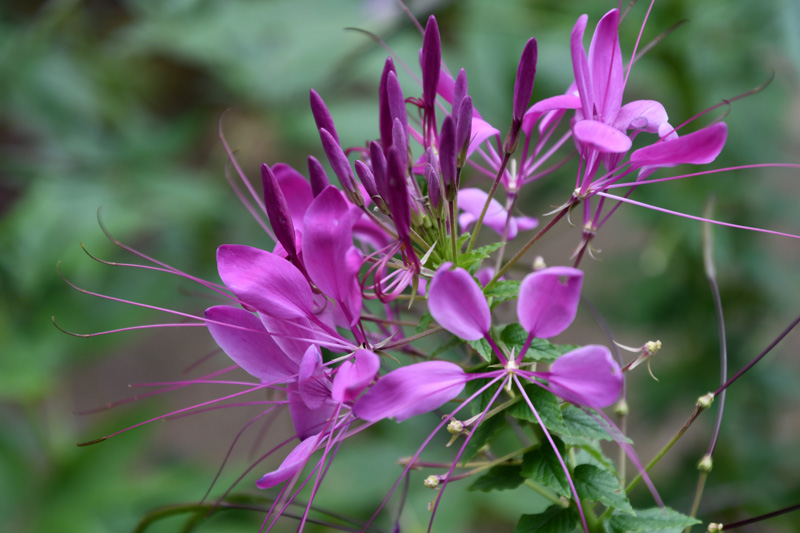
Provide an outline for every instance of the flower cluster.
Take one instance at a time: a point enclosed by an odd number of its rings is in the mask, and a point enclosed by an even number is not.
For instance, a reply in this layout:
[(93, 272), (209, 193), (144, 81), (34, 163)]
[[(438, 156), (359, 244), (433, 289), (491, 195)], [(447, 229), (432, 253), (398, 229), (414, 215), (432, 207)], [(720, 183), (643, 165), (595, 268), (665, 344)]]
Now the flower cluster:
[[(366, 527), (376, 518), (401, 480), (423, 464), (419, 459), (434, 435), (445, 427), (462, 444), (446, 472), (428, 476), (424, 484), (439, 491), (431, 507), (431, 526), (446, 484), (513, 463), (510, 484), (528, 482), (554, 504), (543, 513), (523, 515), (521, 529), (557, 514), (564, 531), (596, 529), (598, 521), (659, 520), (665, 528), (680, 528), (697, 522), (665, 507), (628, 439), (603, 409), (614, 406), (617, 414), (625, 414), (623, 374), (654, 355), (661, 342), (647, 342), (638, 359), (626, 365), (604, 345), (558, 346), (547, 341), (567, 330), (579, 309), (583, 276), (579, 266), (592, 238), (616, 208), (607, 209), (606, 200), (627, 201), (628, 195), (660, 168), (711, 163), (724, 147), (728, 129), (722, 121), (687, 134), (670, 124), (664, 105), (653, 99), (625, 102), (624, 91), (633, 60), (625, 68), (618, 36), (619, 11), (613, 8), (597, 24), (587, 54), (583, 42), (588, 16), (580, 16), (569, 39), (575, 81), (562, 93), (531, 104), (538, 52), (536, 39), (529, 39), (522, 52), (513, 93), (510, 127), (505, 135), (482, 118), (468, 91), (467, 73), (462, 69), (453, 77), (443, 62), (436, 18), (428, 18), (420, 53), (421, 93), (404, 95), (393, 58), (387, 58), (379, 80), (377, 137), (363, 146), (344, 147), (323, 98), (311, 89), (310, 105), (326, 160), (340, 186), (333, 186), (323, 163), (309, 155), (307, 177), (284, 163), (261, 165), (263, 197), (257, 199), (276, 244), (272, 250), (229, 244), (218, 247), (217, 263), (222, 285), (200, 282), (229, 299), (229, 305), (210, 306), (200, 320), (223, 352), (256, 381), (239, 395), (271, 390), (267, 410), (287, 407), (295, 433), (273, 452), (283, 454), (279, 467), (262, 474), (255, 484), (262, 489), (281, 487), (263, 521), (268, 531), (308, 485), (312, 486), (298, 528), (304, 528), (313, 509), (313, 500), (338, 449), (350, 436), (388, 418), (399, 423), (436, 410), (444, 416), (406, 465), (400, 477)], [(514, 281), (510, 269), (541, 236), (578, 205), (583, 207), (583, 235), (571, 266), (537, 266)], [(564, 165), (549, 160), (573, 148), (577, 156), (576, 182), (546, 226), (530, 236), (540, 221), (516, 212), (520, 191)], [(635, 512), (621, 488), (626, 480), (596, 442), (603, 438), (615, 441), (636, 467), (660, 509)], [(523, 429), (520, 450), (500, 459), (484, 451), (491, 443), (491, 432), (480, 431), (487, 424), (509, 425), (506, 420)], [(498, 325), (492, 316), (496, 306), (516, 300), (516, 322)], [(442, 338), (442, 329), (455, 337), (450, 349), (431, 352), (425, 337)], [(510, 261), (503, 258), (507, 243), (526, 234), (528, 242)], [(475, 247), (482, 226), (490, 227), (500, 238), (485, 246)], [(492, 178), (488, 189), (463, 186), (470, 174)], [(479, 452), (486, 459), (480, 468), (456, 475)], [(415, 316), (420, 324), (412, 335), (401, 316)], [(492, 488), (497, 472), (475, 482)], [(633, 142), (644, 133), (649, 144), (634, 150)], [(610, 195), (610, 188), (629, 187), (625, 197)], [(495, 198), (502, 183), (505, 203)]]

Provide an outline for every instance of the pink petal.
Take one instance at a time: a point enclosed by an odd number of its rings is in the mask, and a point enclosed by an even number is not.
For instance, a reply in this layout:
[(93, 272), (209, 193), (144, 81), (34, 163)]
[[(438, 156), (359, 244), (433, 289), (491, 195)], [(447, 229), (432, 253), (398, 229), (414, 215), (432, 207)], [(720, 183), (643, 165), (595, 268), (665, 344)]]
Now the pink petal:
[(577, 109), (581, 108), (581, 102), (579, 96), (572, 94), (564, 94), (544, 99), (536, 103), (527, 110), (523, 118), (522, 128), (526, 135), (530, 135), (534, 125), (538, 121), (540, 117), (548, 112), (556, 110)]
[(547, 376), (552, 392), (563, 399), (576, 404), (596, 408), (606, 407), (614, 403), (619, 397), (622, 387), (623, 379), (621, 370), (607, 347), (599, 345), (588, 345), (563, 355), (553, 363)]
[(616, 8), (606, 14), (598, 23), (590, 46), (588, 59), (593, 87), (594, 104), (600, 114), (600, 119), (609, 124), (613, 122), (621, 106), (624, 87), (622, 60), (618, 34), (619, 12)]
[[(459, 217), (459, 224), (463, 232), (473, 223), (478, 219), (489, 194), (481, 189), (472, 188), (458, 190), (458, 209), (465, 211)], [(482, 224), (489, 227), (502, 236), (506, 224), (507, 212), (497, 200), (493, 198), (486, 213)], [(511, 240), (516, 237), (517, 233), (516, 221), (512, 224), (509, 224), (509, 228), (507, 238)]]
[(319, 435), (317, 434), (307, 438), (298, 444), (287, 456), (281, 464), (278, 469), (265, 475), (256, 482), (257, 487), (261, 489), (269, 488), (279, 484), (289, 479), (302, 469), (314, 451), (319, 440)]
[(479, 118), (473, 117), (472, 122), (471, 135), (467, 153), (467, 158), (471, 154), (484, 142), (488, 139), (500, 133), (497, 129), (492, 126), (487, 122)]
[(613, 125), (619, 130), (624, 132), (630, 129), (641, 130), (653, 133), (658, 133), (661, 126), (669, 120), (666, 111), (661, 103), (653, 100), (637, 100), (624, 105), (619, 111)]
[(373, 422), (393, 416), (399, 422), (420, 414), (426, 413), (439, 407), (461, 394), (468, 376), (459, 365), (442, 361), (428, 361), (399, 368), (379, 379), (354, 405), (353, 411), (356, 416), (369, 422)]
[(687, 135), (670, 140), (660, 141), (635, 151), (631, 155), (630, 159), (632, 168), (649, 167), (670, 167), (682, 164), (706, 164), (711, 162), (716, 158), (723, 148), (727, 138), (727, 125), (723, 123), (718, 123)]
[(626, 134), (610, 125), (598, 121), (585, 119), (578, 121), (573, 125), (573, 134), (575, 138), (581, 145), (590, 147), (604, 153), (626, 153), (631, 147), (632, 143), (630, 138)]
[(295, 228), (302, 228), (303, 218), (313, 198), (313, 196), (310, 184), (303, 175), (288, 165), (283, 163), (277, 163), (271, 168), (285, 197), (292, 220)]
[(306, 351), (300, 363), (297, 381), (298, 389), (306, 406), (310, 409), (317, 409), (324, 403), (331, 399), (331, 381), (326, 373), (323, 365), (320, 349), (316, 346), (311, 344)]
[[(237, 308), (222, 305), (209, 308), (205, 313), (207, 328), (217, 344), (240, 367), (251, 375), (260, 379), (262, 383), (276, 383), (294, 378), (298, 371), (298, 361), (292, 359), (284, 352), (267, 332), (258, 318), (253, 313)], [(235, 327), (227, 327), (223, 324), (230, 324)]]
[(449, 270), (451, 263), (445, 263), (439, 269), (434, 276), (430, 284), (428, 298), (429, 311), (434, 319), (444, 328), (455, 335), (466, 340), (477, 340), (484, 337), (491, 327), (491, 319), (489, 307), (481, 289), (469, 273), (461, 267), (453, 271)]
[[(517, 311), (520, 323), (525, 330), (539, 338), (547, 338), (557, 335), (565, 330), (572, 322), (576, 314), (579, 301), (583, 277), (583, 273), (577, 269), (569, 267), (550, 267), (531, 274), (525, 277), (520, 286)], [(561, 278), (566, 279), (562, 283)]]
[(584, 14), (580, 16), (572, 30), (571, 35), (570, 48), (576, 87), (581, 101), (583, 111), (585, 116), (589, 117), (593, 116), (593, 107), (594, 99), (592, 86), (591, 73), (585, 51), (583, 45), (583, 37), (588, 20), (588, 16)]
[(242, 245), (221, 245), (217, 251), (217, 259), (219, 274), (224, 283), (236, 296), (239, 300), (263, 313), (283, 318), (293, 318), (306, 317), (313, 313), (313, 304), (312, 293), (307, 281), (301, 272), (288, 261), (270, 252)]
[(360, 287), (356, 275), (361, 265), (360, 253), (353, 245), (353, 226), (362, 213), (346, 201), (341, 192), (333, 186), (328, 186), (313, 201), (304, 217), (302, 247), (305, 266), (310, 277), (321, 290), (347, 308), (353, 321), (359, 317), (362, 303)]
[(323, 403), (316, 407), (309, 407), (306, 403), (306, 396), (300, 392), (295, 384), (291, 384), (286, 388), (290, 415), (297, 435), (300, 439), (304, 439), (323, 430), (328, 426), (330, 421), (336, 410), (336, 406), (333, 402)]
[(339, 367), (333, 382), (332, 397), (335, 402), (340, 403), (353, 401), (373, 380), (380, 367), (380, 358), (372, 352), (363, 348), (354, 352), (355, 362), (347, 361), (343, 362)]

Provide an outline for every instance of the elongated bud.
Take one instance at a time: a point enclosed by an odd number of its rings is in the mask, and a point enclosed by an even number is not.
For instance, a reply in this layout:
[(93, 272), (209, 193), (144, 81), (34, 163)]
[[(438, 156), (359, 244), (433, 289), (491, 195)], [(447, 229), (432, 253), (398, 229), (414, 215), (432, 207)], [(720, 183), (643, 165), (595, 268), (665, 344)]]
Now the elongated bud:
[(398, 237), (401, 241), (405, 241), (409, 238), (410, 226), (410, 212), (408, 192), (405, 176), (406, 169), (402, 164), (402, 157), (396, 147), (393, 146), (389, 148), (387, 155), (388, 179), (388, 203), (391, 211), (391, 215), (398, 233)]
[(423, 85), (423, 101), (426, 113), (433, 112), (441, 66), (441, 46), (439, 30), (435, 17), (431, 15), (428, 20), (425, 30), (421, 57)]
[(326, 187), (330, 185), (330, 182), (324, 169), (319, 161), (314, 156), (308, 156), (308, 163), (309, 177), (313, 196), (315, 197), (321, 193)]
[(388, 174), (386, 158), (380, 145), (373, 140), (369, 145), (371, 165), (376, 187), (378, 193), (384, 200), (388, 202)]
[(265, 206), (270, 223), (277, 239), (283, 247), (290, 259), (295, 259), (297, 256), (297, 251), (295, 243), (295, 231), (286, 200), (282, 191), (274, 174), (268, 165), (265, 163), (261, 165), (261, 172)]
[(455, 182), (457, 169), (456, 139), (455, 122), (450, 114), (443, 120), (439, 141), (439, 157), (441, 172), (441, 177), (448, 201), (454, 201), (457, 191), (457, 186)]
[(391, 145), (392, 131), (392, 117), (389, 105), (389, 100), (387, 82), (389, 73), (396, 73), (395, 67), (391, 57), (387, 57), (381, 77), (379, 88), (379, 128), (381, 145), (385, 150)]
[(355, 162), (355, 167), (356, 173), (361, 181), (370, 197), (374, 198), (379, 196), (376, 187), (373, 173), (367, 165), (359, 160)]
[(458, 167), (461, 168), (464, 166), (471, 135), (472, 126), (473, 106), (471, 96), (466, 96), (462, 102), (457, 116), (456, 131), (456, 149), (458, 153)]
[(313, 88), (310, 91), (310, 105), (315, 121), (318, 130), (324, 129), (328, 131), (337, 143), (340, 143), (337, 133), (334, 126), (333, 120), (324, 102), (317, 92)]
[(407, 131), (407, 117), (403, 93), (395, 72), (390, 72), (387, 77), (387, 88), (388, 104), (392, 120), (392, 130), (394, 127), (394, 119), (400, 120), (404, 130)]
[(518, 67), (513, 96), (512, 124), (504, 143), (504, 151), (507, 153), (513, 153), (516, 149), (518, 141), (519, 133), (523, 117), (532, 95), (536, 70), (537, 56), (537, 42), (535, 38), (530, 38), (525, 46)]
[(428, 187), (428, 195), (431, 208), (434, 212), (438, 214), (442, 205), (442, 188), (438, 173), (433, 165), (429, 163), (426, 163), (425, 168), (425, 175)]
[(455, 81), (454, 88), (452, 108), (452, 115), (456, 117), (460, 117), (460, 109), (463, 99), (468, 94), (468, 89), (467, 78), (465, 70), (462, 68), (459, 72)]
[(400, 155), (403, 168), (408, 168), (408, 158), (409, 148), (406, 130), (405, 127), (397, 117), (393, 121), (392, 137), (393, 139), (392, 145), (398, 150), (398, 154)]
[(324, 150), (329, 161), (343, 188), (354, 204), (360, 207), (364, 205), (363, 199), (360, 192), (355, 186), (351, 168), (349, 162), (340, 145), (325, 128), (319, 130)]

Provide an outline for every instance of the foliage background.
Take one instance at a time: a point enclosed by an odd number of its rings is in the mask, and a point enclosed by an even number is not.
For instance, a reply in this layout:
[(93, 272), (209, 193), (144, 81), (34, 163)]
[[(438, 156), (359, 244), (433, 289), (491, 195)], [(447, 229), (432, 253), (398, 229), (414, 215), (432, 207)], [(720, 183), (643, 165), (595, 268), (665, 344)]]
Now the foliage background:
[[(195, 275), (215, 280), (214, 249), (225, 241), (270, 246), (225, 183), (225, 159), (216, 131), (220, 120), (247, 173), (255, 177), (258, 163), (284, 161), (304, 169), (306, 154), (322, 155), (307, 103), (308, 88), (315, 87), (327, 100), (345, 146), (375, 137), (378, 75), (386, 53), (362, 34), (342, 30), (351, 25), (378, 33), (414, 70), (421, 39), (394, 1), (57, 0), (0, 4), (0, 421), (0, 521), (11, 531), (129, 531), (155, 506), (200, 500), (247, 413), (214, 413), (153, 424), (85, 449), (74, 445), (216, 394), (218, 390), (180, 391), (89, 416), (76, 414), (134, 394), (127, 384), (176, 379), (186, 367), (213, 349), (210, 337), (197, 329), (161, 330), (79, 339), (63, 335), (50, 324), (51, 315), (67, 330), (91, 332), (162, 320), (158, 313), (82, 295), (66, 286), (56, 271), (88, 290), (195, 313), (212, 303), (194, 292), (190, 284), (165, 275), (105, 266), (83, 255), (79, 242), (98, 257), (125, 262), (132, 258), (108, 242), (96, 223), (98, 207), (110, 232), (137, 249)], [(647, 42), (679, 20), (689, 19), (634, 67), (625, 100), (645, 97), (663, 101), (674, 123), (776, 76), (766, 91), (735, 103), (727, 119), (732, 135), (717, 166), (799, 160), (800, 136), (800, 4), (791, 0), (764, 3), (753, 0), (658, 0), (643, 35)], [(654, 364), (658, 384), (640, 372), (630, 378), (631, 433), (643, 458), (650, 457), (690, 413), (696, 397), (716, 387), (718, 368), (713, 308), (702, 270), (700, 224), (626, 206), (596, 239), (602, 261), (585, 261), (587, 293), (622, 341), (634, 345), (658, 337), (666, 346)], [(796, 333), (731, 389), (723, 431), (700, 517), (727, 523), (796, 503), (800, 497), (800, 388)], [(613, 4), (586, 0), (496, 1), (412, 2), (420, 20), (435, 11), (441, 27), (445, 59), (451, 69), (466, 68), (474, 101), (491, 123), (506, 128), (516, 63), (525, 40), (536, 35), (541, 50), (534, 99), (561, 93), (571, 79), (568, 34), (578, 15), (587, 12), (592, 26)], [(798, 242), (725, 228), (716, 230), (715, 252), (728, 328), (731, 366), (734, 371), (758, 353), (798, 313)], [(698, 215), (713, 193), (718, 219), (800, 234), (797, 172), (773, 169), (731, 173), (641, 188), (636, 198)], [(359, 517), (370, 514), (399, 471), (395, 459), (411, 454), (431, 426), (431, 420), (397, 426), (387, 421), (369, 435), (348, 443), (323, 488), (319, 503)], [(436, 525), (446, 531), (510, 530), (520, 513), (545, 507), (523, 488), (509, 493), (474, 493), (451, 485)], [(695, 463), (706, 450), (712, 416), (705, 415), (652, 474), (668, 504), (686, 512), (696, 485)], [(522, 206), (527, 215), (540, 215), (567, 198), (573, 177), (562, 173), (534, 186)], [(203, 523), (199, 531), (251, 531), (261, 522), (255, 513), (223, 513)], [(563, 228), (539, 250), (550, 264), (566, 263), (580, 230)], [(408, 532), (427, 522), (426, 501), (419, 474), (405, 515)], [(636, 5), (620, 30), (624, 55), (629, 55), (647, 6)], [(604, 341), (587, 314), (560, 339), (566, 342)], [(239, 447), (215, 494), (245, 468), (254, 439)], [(750, 531), (795, 531), (792, 515), (756, 526)], [(169, 518), (152, 530), (175, 531), (182, 522)], [(636, 492), (634, 500), (649, 506), (647, 494)], [(249, 492), (255, 472), (239, 488)]]

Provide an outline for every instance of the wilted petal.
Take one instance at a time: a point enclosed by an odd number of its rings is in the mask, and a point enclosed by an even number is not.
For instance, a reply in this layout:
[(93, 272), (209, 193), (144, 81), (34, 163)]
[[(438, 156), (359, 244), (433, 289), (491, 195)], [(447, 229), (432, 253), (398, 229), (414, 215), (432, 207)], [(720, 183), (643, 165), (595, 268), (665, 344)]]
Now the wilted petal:
[(521, 326), (530, 333), (539, 338), (547, 338), (557, 335), (562, 332), (571, 324), (575, 317), (579, 301), (583, 277), (583, 273), (578, 269), (567, 267), (551, 267), (532, 273), (525, 277), (520, 286), (517, 311)]
[(314, 451), (319, 440), (319, 433), (307, 438), (298, 444), (286, 457), (278, 469), (265, 475), (256, 482), (256, 486), (261, 489), (269, 488), (279, 484), (291, 478), (304, 467), (308, 459)]
[[(221, 305), (212, 307), (206, 310), (205, 315), (207, 328), (219, 347), (241, 368), (264, 383), (277, 383), (296, 377), (298, 370), (298, 361), (291, 359), (276, 343), (264, 328), (259, 318), (252, 313), (239, 308)], [(224, 325), (229, 323), (232, 327)]]
[(359, 318), (362, 302), (359, 284), (356, 276), (361, 264), (360, 254), (353, 244), (353, 226), (362, 213), (346, 201), (341, 193), (335, 187), (329, 186), (316, 197), (309, 208), (304, 219), (302, 251), (307, 272), (319, 289), (348, 308), (353, 321)]
[(606, 407), (614, 403), (619, 397), (621, 391), (623, 379), (621, 370), (607, 347), (599, 345), (587, 345), (563, 355), (551, 365), (550, 371), (546, 377), (549, 382), (551, 391), (558, 396), (567, 401), (580, 405), (599, 408)]
[(605, 153), (626, 153), (631, 147), (632, 143), (630, 138), (624, 133), (614, 127), (599, 121), (591, 120), (578, 120), (573, 127), (573, 134), (575, 138), (581, 145), (590, 147)]
[(442, 361), (429, 361), (398, 368), (380, 379), (354, 404), (353, 411), (356, 416), (369, 422), (373, 422), (393, 416), (399, 422), (420, 414), (436, 409), (460, 394), (468, 377), (462, 368), (455, 364)]
[(372, 382), (380, 367), (380, 358), (372, 352), (361, 348), (354, 353), (355, 362), (347, 360), (340, 365), (333, 380), (332, 397), (335, 402), (339, 403), (352, 401)]
[(239, 300), (265, 314), (285, 318), (304, 318), (313, 314), (313, 302), (311, 289), (302, 273), (287, 260), (269, 252), (244, 245), (221, 245), (217, 251), (217, 259), (219, 274), (224, 283), (236, 296)]
[(682, 164), (706, 164), (711, 162), (718, 156), (725, 144), (727, 137), (727, 125), (723, 123), (718, 123), (687, 135), (670, 140), (660, 141), (635, 151), (630, 156), (631, 168), (650, 167), (670, 167)]
[(626, 131), (630, 129), (641, 130), (653, 133), (658, 133), (661, 126), (668, 121), (668, 116), (665, 109), (661, 103), (653, 100), (636, 100), (625, 105), (620, 109), (614, 122), (614, 127), (622, 131)]
[(430, 284), (428, 299), (429, 310), (433, 318), (444, 328), (455, 335), (466, 340), (477, 340), (484, 337), (491, 327), (491, 319), (489, 307), (482, 290), (469, 273), (462, 268), (458, 268), (453, 271), (449, 270), (451, 263), (445, 263), (439, 269), (434, 276)]

